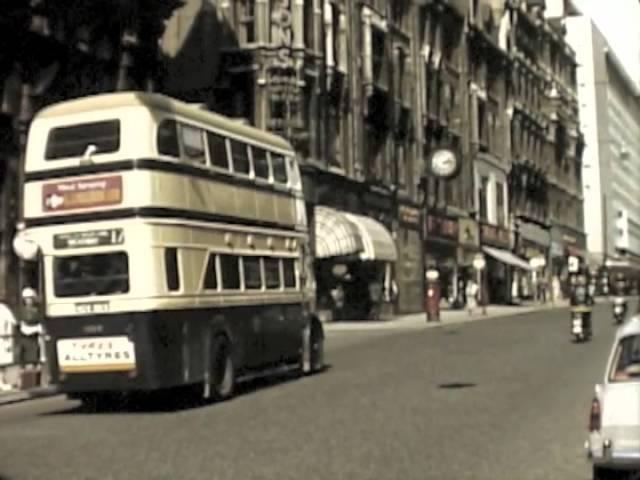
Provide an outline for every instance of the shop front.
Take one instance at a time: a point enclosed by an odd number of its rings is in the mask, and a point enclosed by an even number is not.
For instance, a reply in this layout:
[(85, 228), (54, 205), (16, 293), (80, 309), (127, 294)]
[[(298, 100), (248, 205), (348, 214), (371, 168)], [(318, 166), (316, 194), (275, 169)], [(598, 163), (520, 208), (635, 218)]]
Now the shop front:
[(316, 203), (312, 207), (314, 269), (315, 273), (317, 306), (319, 314), (323, 320), (355, 320), (378, 319), (393, 312), (393, 302), (398, 291), (394, 276), (398, 253), (392, 234), (395, 215), (389, 190), (372, 185), (353, 182), (343, 177), (317, 174), (315, 179)]
[(480, 223), (480, 240), (483, 252), (487, 261), (483, 274), (483, 286), (485, 293), (485, 298), (488, 303), (499, 304), (517, 303), (519, 299), (519, 291), (517, 287), (520, 283), (520, 279), (531, 270), (529, 263), (511, 251), (511, 236), (509, 230), (505, 228), (485, 223)]
[(549, 229), (543, 227), (533, 223), (524, 221), (519, 221), (517, 225), (517, 241), (515, 250), (516, 254), (526, 260), (532, 268), (529, 274), (521, 277), (520, 288), (521, 296), (524, 298), (543, 301), (550, 299), (551, 280), (549, 277), (549, 253), (551, 242), (551, 233)]
[(458, 220), (459, 228), (457, 260), (458, 268), (458, 276), (455, 307), (465, 308), (466, 303), (466, 288), (467, 280), (471, 278), (476, 278), (476, 273), (473, 267), (473, 259), (481, 252), (480, 243), (480, 234), (478, 224), (474, 219), (460, 217)]
[(398, 260), (396, 267), (397, 297), (395, 302), (398, 313), (414, 313), (423, 310), (423, 284), (422, 277), (423, 273), (421, 240), (420, 236), (421, 218), (419, 207), (413, 204), (399, 202), (398, 207), (398, 225), (396, 239), (398, 254)]
[(450, 216), (435, 213), (426, 215), (425, 230), (425, 265), (429, 268), (438, 269), (442, 298), (448, 307), (454, 306), (458, 297), (458, 278), (459, 274), (457, 261), (458, 255), (458, 248), (459, 226), (457, 218)]

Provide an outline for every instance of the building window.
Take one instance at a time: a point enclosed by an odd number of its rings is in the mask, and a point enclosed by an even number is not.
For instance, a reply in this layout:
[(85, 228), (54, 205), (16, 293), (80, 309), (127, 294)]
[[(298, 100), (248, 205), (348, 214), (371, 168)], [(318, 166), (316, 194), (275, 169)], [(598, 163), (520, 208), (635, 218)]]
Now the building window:
[(397, 184), (400, 189), (405, 190), (409, 183), (407, 163), (406, 149), (406, 145), (403, 143), (396, 143), (395, 147), (396, 149), (396, 156), (397, 178)]
[(505, 205), (504, 184), (501, 182), (496, 182), (496, 192), (497, 214), (497, 224), (500, 226), (506, 226)]
[(482, 176), (480, 179), (480, 183), (478, 191), (478, 197), (479, 205), (478, 203), (480, 221), (484, 222), (488, 222), (489, 218), (488, 217), (488, 194), (489, 176)]
[(314, 0), (304, 0), (304, 43), (306, 48), (310, 50), (316, 50), (319, 48), (315, 43), (315, 26), (316, 16), (314, 10)]
[(385, 32), (373, 26), (371, 31), (372, 47), (372, 66), (373, 80), (376, 82), (384, 82), (386, 73), (385, 70)]
[(240, 28), (240, 41), (243, 43), (252, 43), (256, 41), (255, 34), (255, 0), (240, 0), (238, 4), (238, 24)]
[(484, 100), (478, 99), (477, 119), (478, 143), (486, 147), (488, 146), (488, 129), (486, 123), (486, 105)]

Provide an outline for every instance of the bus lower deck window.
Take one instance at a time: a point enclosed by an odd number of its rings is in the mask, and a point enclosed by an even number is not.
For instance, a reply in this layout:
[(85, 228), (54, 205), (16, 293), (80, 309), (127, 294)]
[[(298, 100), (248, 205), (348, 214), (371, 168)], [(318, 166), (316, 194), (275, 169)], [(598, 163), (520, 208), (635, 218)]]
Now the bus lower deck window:
[(285, 288), (295, 288), (296, 285), (295, 263), (294, 259), (288, 258), (282, 260), (283, 264), (283, 270), (284, 284)]
[(239, 257), (232, 255), (223, 255), (225, 254), (219, 256), (220, 260), (220, 267), (222, 279), (222, 288), (229, 290), (236, 290), (240, 289), (240, 280)]
[(55, 257), (53, 262), (54, 280), (54, 293), (56, 297), (65, 297), (122, 294), (129, 292), (129, 272), (128, 257), (125, 252), (115, 252), (113, 253), (59, 257)]
[(166, 275), (167, 287), (169, 291), (176, 291), (180, 289), (180, 281), (179, 274), (177, 249), (172, 247), (173, 248), (165, 248), (165, 271)]

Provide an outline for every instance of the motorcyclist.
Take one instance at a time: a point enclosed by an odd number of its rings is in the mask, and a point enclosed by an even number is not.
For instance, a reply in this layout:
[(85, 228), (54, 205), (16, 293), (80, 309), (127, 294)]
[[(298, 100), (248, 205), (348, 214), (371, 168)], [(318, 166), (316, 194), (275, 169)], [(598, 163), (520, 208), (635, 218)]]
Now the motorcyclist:
[(626, 282), (624, 276), (618, 275), (615, 280), (613, 284), (613, 292), (615, 296), (613, 300), (613, 305), (614, 315), (617, 321), (621, 321), (625, 316), (627, 312), (628, 305), (627, 304), (627, 299), (625, 298), (626, 290)]
[(575, 278), (575, 282), (571, 293), (570, 302), (572, 309), (572, 316), (576, 311), (580, 312), (582, 320), (582, 329), (586, 332), (586, 336), (589, 337), (592, 331), (591, 322), (591, 311), (594, 300), (589, 290), (589, 284), (587, 276), (585, 273), (578, 273)]

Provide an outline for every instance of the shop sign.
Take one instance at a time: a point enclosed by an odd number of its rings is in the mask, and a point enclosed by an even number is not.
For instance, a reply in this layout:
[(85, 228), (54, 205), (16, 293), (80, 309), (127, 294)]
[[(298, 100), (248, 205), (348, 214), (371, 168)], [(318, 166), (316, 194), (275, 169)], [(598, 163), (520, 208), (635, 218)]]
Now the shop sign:
[(419, 228), (420, 222), (420, 209), (406, 205), (400, 205), (398, 209), (398, 218), (401, 223)]
[(530, 223), (520, 223), (518, 230), (521, 237), (533, 243), (543, 247), (549, 247), (551, 240), (550, 231), (537, 225)]
[(460, 245), (476, 247), (479, 246), (479, 231), (477, 222), (473, 220), (465, 218), (458, 219), (459, 225), (459, 236), (458, 241)]
[(564, 234), (562, 238), (566, 245), (575, 245), (577, 244), (577, 240), (576, 237), (570, 235)]
[(432, 215), (427, 215), (426, 234), (427, 237), (438, 237), (456, 241), (457, 242), (459, 234), (457, 219), (447, 217)]
[(500, 247), (504, 247), (508, 248), (510, 245), (510, 237), (509, 230), (494, 225), (486, 224), (480, 224), (480, 238), (482, 243), (487, 245), (491, 245)]
[(372, 192), (365, 192), (362, 197), (362, 201), (364, 206), (369, 208), (384, 211), (392, 211), (392, 201), (390, 196), (383, 194), (376, 193)]
[(275, 66), (286, 69), (294, 67), (294, 60), (291, 54), (293, 43), (293, 27), (292, 14), (290, 4), (290, 0), (279, 0), (274, 3), (271, 15), (271, 39), (273, 46), (277, 48)]
[(550, 249), (550, 253), (551, 257), (563, 257), (564, 255), (564, 246), (561, 242), (553, 241), (552, 241)]

